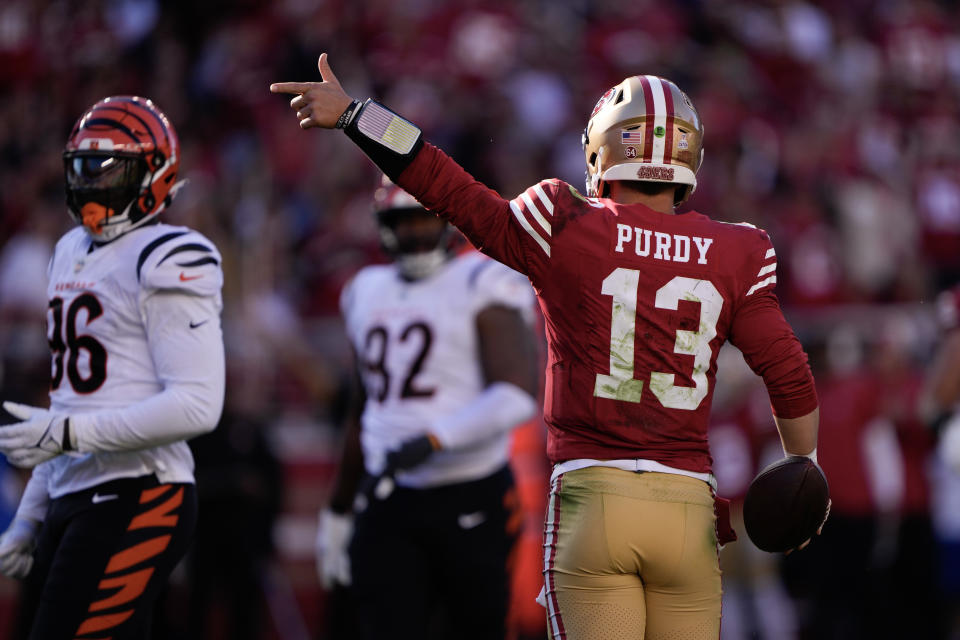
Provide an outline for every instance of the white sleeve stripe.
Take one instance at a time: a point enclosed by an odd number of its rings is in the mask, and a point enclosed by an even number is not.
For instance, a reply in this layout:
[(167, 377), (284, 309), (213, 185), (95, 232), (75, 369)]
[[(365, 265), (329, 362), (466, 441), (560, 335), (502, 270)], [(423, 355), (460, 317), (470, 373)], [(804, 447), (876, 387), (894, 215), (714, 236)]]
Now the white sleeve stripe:
[(554, 210), (554, 206), (546, 194), (541, 184), (536, 184), (533, 188), (536, 193), (546, 209), (549, 215), (553, 215)]
[(552, 229), (551, 225), (544, 217), (536, 206), (528, 192), (524, 192), (520, 197), (522, 198), (528, 209), (531, 214), (548, 236), (552, 236)]
[(777, 267), (777, 262), (772, 263), (767, 265), (761, 268), (757, 274), (757, 277), (763, 276), (771, 272), (775, 271)]
[(746, 296), (750, 296), (756, 291), (770, 284), (776, 283), (777, 281), (776, 274), (754, 284), (747, 293)]
[(524, 229), (539, 245), (549, 258), (550, 256), (550, 246), (532, 227), (523, 214), (516, 202), (512, 201), (509, 204), (514, 215)]
[(775, 257), (776, 253), (774, 248), (769, 248), (771, 249), (768, 249), (765, 255), (765, 259), (769, 259), (770, 258)]

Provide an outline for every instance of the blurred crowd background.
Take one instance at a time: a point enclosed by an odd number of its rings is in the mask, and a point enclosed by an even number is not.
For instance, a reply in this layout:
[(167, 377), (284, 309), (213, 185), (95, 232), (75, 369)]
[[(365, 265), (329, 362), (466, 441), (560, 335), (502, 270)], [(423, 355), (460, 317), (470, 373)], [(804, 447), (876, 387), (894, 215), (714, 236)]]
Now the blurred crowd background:
[[(176, 575), (166, 607), (189, 614), (159, 616), (167, 637), (320, 639), (334, 611), (315, 577), (313, 549), (317, 510), (325, 501), (339, 450), (339, 420), (350, 359), (336, 307), (340, 287), (361, 265), (382, 260), (370, 204), (378, 173), (342, 134), (300, 131), (284, 97), (268, 93), (269, 82), (317, 80), (317, 56), (325, 50), (346, 91), (357, 97), (374, 96), (411, 120), (477, 177), (510, 198), (543, 177), (559, 177), (582, 189), (584, 164), (579, 135), (598, 96), (629, 74), (669, 76), (690, 95), (705, 124), (705, 158), (696, 192), (687, 205), (720, 220), (749, 222), (769, 230), (779, 257), (777, 294), (811, 358), (822, 398), (820, 460), (831, 482), (834, 511), (822, 537), (804, 552), (784, 559), (755, 551), (745, 536), (724, 550), (724, 638), (957, 638), (960, 592), (960, 480), (936, 462), (934, 438), (918, 418), (916, 397), (938, 339), (936, 294), (960, 282), (960, 13), (953, 2), (924, 0), (682, 0), (457, 0), (87, 0), (5, 0), (0, 6), (0, 397), (44, 405), (50, 366), (45, 334), (45, 269), (54, 241), (70, 224), (64, 201), (61, 152), (70, 128), (85, 108), (108, 94), (148, 95), (167, 113), (181, 136), (185, 187), (163, 218), (201, 230), (220, 247), (226, 276), (224, 321), (229, 373), (227, 408), (220, 429), (195, 443), (202, 510), (195, 551)], [(762, 386), (732, 349), (722, 359), (712, 438), (721, 493), (737, 499), (759, 467), (781, 454)], [(545, 483), (540, 424), (532, 424), (527, 448), (517, 455), (529, 468), (530, 537), (537, 549)], [(3, 521), (15, 505), (24, 477), (7, 468), (0, 483)], [(0, 626), (9, 620), (18, 595), (16, 583), (0, 578)], [(520, 606), (513, 637), (538, 637), (537, 616)], [(535, 595), (540, 583), (535, 564), (522, 585)]]

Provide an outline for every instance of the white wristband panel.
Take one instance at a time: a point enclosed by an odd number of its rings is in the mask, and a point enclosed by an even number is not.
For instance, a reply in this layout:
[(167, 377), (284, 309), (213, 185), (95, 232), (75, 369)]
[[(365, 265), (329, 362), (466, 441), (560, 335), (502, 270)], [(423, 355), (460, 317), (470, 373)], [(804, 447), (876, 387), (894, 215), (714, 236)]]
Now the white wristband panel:
[(399, 116), (380, 104), (371, 100), (364, 105), (357, 119), (357, 128), (363, 135), (396, 153), (406, 155), (412, 151), (421, 134), (421, 130), (412, 123)]

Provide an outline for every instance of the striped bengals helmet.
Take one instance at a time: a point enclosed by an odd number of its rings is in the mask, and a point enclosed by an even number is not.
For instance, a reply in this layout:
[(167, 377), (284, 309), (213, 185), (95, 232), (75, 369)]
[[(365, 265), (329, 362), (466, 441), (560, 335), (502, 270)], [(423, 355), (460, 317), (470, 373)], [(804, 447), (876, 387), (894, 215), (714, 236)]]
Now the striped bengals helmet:
[(588, 196), (597, 197), (603, 195), (603, 183), (616, 180), (647, 181), (676, 183), (688, 186), (677, 190), (675, 205), (684, 202), (696, 188), (696, 173), (702, 161), (703, 126), (696, 110), (686, 94), (671, 81), (655, 76), (643, 75), (628, 78), (606, 92), (595, 106), (582, 137), (586, 163), (586, 187)]
[(176, 182), (180, 161), (179, 143), (175, 130), (167, 118), (151, 100), (135, 96), (112, 96), (101, 100), (88, 109), (76, 123), (69, 137), (63, 154), (65, 170), (67, 202), (71, 215), (97, 241), (108, 242), (154, 218), (170, 203), (180, 184)]
[[(424, 208), (414, 197), (392, 182), (387, 176), (383, 176), (380, 188), (374, 193), (374, 208), (382, 247), (396, 264), (401, 274), (409, 280), (417, 280), (430, 276), (448, 261), (459, 249), (462, 237), (448, 222), (432, 223), (438, 217)], [(405, 222), (409, 223), (415, 219), (430, 220), (428, 224), (420, 224), (399, 233), (397, 228)]]

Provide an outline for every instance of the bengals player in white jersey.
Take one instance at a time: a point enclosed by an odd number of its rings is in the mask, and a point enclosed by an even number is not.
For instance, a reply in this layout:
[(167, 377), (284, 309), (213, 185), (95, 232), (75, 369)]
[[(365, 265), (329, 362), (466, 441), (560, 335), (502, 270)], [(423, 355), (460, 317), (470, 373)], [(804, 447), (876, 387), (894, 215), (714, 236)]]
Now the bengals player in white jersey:
[(133, 96), (115, 96), (101, 100), (86, 111), (73, 128), (63, 154), (68, 210), (79, 225), (59, 239), (49, 266), (48, 338), (52, 353), (50, 408), (31, 407), (8, 401), (2, 406), (22, 422), (0, 428), (0, 449), (13, 465), (34, 468), (10, 528), (0, 538), (0, 572), (25, 580), (21, 631), (32, 639), (105, 638), (147, 638), (153, 606), (173, 567), (186, 551), (197, 516), (192, 458), (186, 439), (212, 430), (219, 420), (224, 396), (224, 354), (220, 322), (222, 277), (220, 253), (209, 240), (191, 229), (161, 224), (157, 215), (170, 204), (178, 188), (179, 143), (172, 125), (152, 100)]
[(363, 103), (346, 95), (322, 54), (319, 63), (323, 83), (274, 83), (271, 91), (296, 95), (290, 102), (302, 128), (341, 128), (380, 168), (429, 209), (453, 223), (481, 250), (530, 278), (545, 318), (548, 352), (544, 415), (548, 428), (548, 454), (554, 466), (544, 541), (545, 600), (551, 637), (577, 639), (648, 638), (717, 639), (720, 627), (721, 585), (707, 427), (720, 347), (730, 339), (765, 382), (786, 453), (816, 457), (818, 402), (805, 352), (784, 318), (773, 291), (776, 280), (777, 254), (766, 232), (751, 226), (718, 223), (695, 211), (677, 214), (674, 209), (692, 193), (701, 159), (703, 127), (690, 99), (673, 82), (654, 76), (633, 76), (606, 92), (596, 104), (583, 135), (588, 187), (585, 195), (561, 180), (544, 180), (510, 201), (473, 179), (442, 151), (424, 141), (419, 128), (371, 99)]
[(393, 263), (364, 267), (342, 291), (341, 306), (347, 334), (356, 357), (358, 375), (345, 448), (330, 507), (322, 513), (318, 549), (319, 570), (324, 585), (351, 584), (361, 638), (426, 638), (436, 615), (446, 624), (440, 637), (499, 640), (505, 636), (509, 593), (508, 560), (521, 519), (508, 460), (510, 430), (536, 414), (536, 349), (530, 326), (534, 296), (524, 276), (476, 252), (456, 253), (461, 235), (389, 181), (376, 195), (376, 213), (383, 246)]

